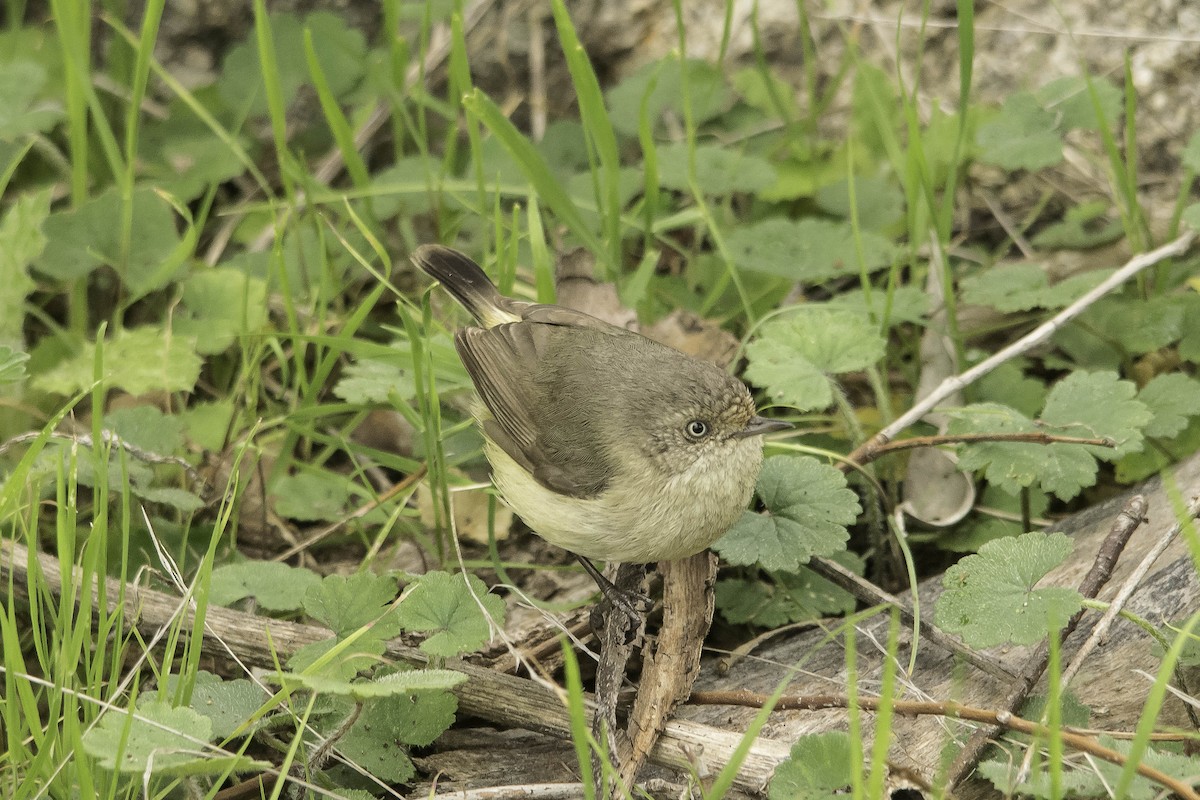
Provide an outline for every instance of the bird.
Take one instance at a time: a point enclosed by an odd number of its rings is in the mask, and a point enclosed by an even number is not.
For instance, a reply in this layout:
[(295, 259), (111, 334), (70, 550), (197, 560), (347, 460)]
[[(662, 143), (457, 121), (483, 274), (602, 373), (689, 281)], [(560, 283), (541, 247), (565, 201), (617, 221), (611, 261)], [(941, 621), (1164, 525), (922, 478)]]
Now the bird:
[(717, 366), (582, 312), (557, 305), (527, 302), (502, 295), (477, 263), (462, 252), (440, 245), (424, 245), (413, 251), (413, 263), (443, 286), (472, 316), (476, 324), (459, 328), (454, 337), (456, 349), (478, 395), (472, 412), (483, 433), (484, 449), (499, 496), (537, 535), (574, 555), (613, 604), (632, 614), (637, 603), (621, 593), (598, 571), (592, 560), (645, 563), (684, 558), (704, 550), (724, 534), (748, 507), (763, 460), (763, 435), (792, 427), (789, 423), (759, 416), (747, 385)]

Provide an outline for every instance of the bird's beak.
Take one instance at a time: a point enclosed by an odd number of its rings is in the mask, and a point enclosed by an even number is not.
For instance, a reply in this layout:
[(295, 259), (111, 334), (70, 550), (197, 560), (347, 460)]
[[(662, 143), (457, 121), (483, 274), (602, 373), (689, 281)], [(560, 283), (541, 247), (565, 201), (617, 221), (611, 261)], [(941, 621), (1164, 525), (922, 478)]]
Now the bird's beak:
[(759, 435), (793, 428), (793, 424), (780, 420), (773, 420), (756, 415), (751, 418), (743, 429), (733, 434), (734, 438), (742, 438)]

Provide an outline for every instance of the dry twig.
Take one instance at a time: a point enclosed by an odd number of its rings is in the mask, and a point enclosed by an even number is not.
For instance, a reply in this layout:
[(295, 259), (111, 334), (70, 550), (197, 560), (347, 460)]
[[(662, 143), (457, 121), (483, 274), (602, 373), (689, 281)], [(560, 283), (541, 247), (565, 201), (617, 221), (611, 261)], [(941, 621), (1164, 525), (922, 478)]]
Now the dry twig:
[[(951, 701), (892, 701), (891, 708), (894, 714), (908, 716), (933, 715), (982, 723), (995, 728), (1003, 728), (1016, 732), (1046, 738), (1052, 733), (1046, 726), (1017, 716), (1008, 711), (998, 711), (967, 706)], [(761, 708), (770, 698), (765, 695), (746, 690), (694, 692), (690, 700), (692, 704), (743, 706)], [(850, 698), (843, 695), (782, 696), (775, 704), (775, 710), (815, 710), (841, 708), (850, 708)], [(1063, 743), (1081, 752), (1086, 753), (1123, 767), (1127, 756), (1100, 744), (1092, 738), (1075, 731), (1065, 729), (1059, 732)], [(1139, 763), (1137, 767), (1138, 774), (1170, 790), (1186, 800), (1200, 800), (1200, 796), (1191, 785), (1164, 773), (1144, 763)], [(863, 711), (878, 711), (882, 704), (880, 699), (860, 696), (855, 699), (855, 705)]]
[(965, 372), (944, 381), (936, 389), (850, 454), (848, 460), (861, 464), (874, 460), (874, 450), (890, 442), (897, 434), (924, 417), (946, 399), (1009, 360), (1025, 353), (1048, 339), (1068, 322), (1081, 314), (1103, 296), (1124, 283), (1140, 272), (1167, 259), (1181, 255), (1189, 250), (1195, 238), (1195, 233), (1188, 231), (1169, 243), (1149, 252), (1135, 256), (1106, 280), (1025, 336)]

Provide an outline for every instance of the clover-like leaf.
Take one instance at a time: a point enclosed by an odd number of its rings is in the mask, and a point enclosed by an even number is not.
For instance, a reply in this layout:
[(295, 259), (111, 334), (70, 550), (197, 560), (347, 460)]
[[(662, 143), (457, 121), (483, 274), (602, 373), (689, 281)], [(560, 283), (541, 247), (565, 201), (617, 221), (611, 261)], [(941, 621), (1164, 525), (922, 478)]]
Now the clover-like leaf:
[[(201, 670), (196, 675), (190, 705), (192, 709), (210, 720), (212, 728), (212, 736), (217, 739), (223, 739), (233, 734), (267, 702), (268, 696), (261, 687), (246, 679), (225, 680), (214, 674)], [(178, 675), (171, 675), (171, 683), (178, 680)]]
[(48, 77), (45, 66), (34, 61), (18, 59), (7, 61), (0, 70), (0, 140), (10, 142), (30, 134), (47, 132), (65, 115), (61, 99), (44, 97)]
[(1081, 598), (1077, 590), (1060, 587), (1037, 587), (1038, 582), (1071, 554), (1072, 542), (1065, 534), (1032, 532), (1017, 537), (998, 539), (983, 545), (978, 554), (967, 556), (947, 570), (942, 582), (946, 590), (937, 601), (936, 618), (938, 626), (961, 636), (972, 647), (984, 648), (1007, 642), (1023, 645), (1037, 642), (1050, 633), (1061, 629), (1081, 607)]
[[(904, 218), (905, 200), (902, 190), (896, 181), (874, 176), (861, 176), (854, 179), (854, 195), (858, 224), (866, 231), (885, 231)], [(814, 200), (821, 209), (846, 220), (851, 218), (849, 182), (844, 179), (818, 188)]]
[[(854, 610), (856, 601), (852, 595), (809, 569), (801, 567), (794, 573), (779, 572), (771, 574), (771, 580), (723, 579), (716, 584), (716, 605), (725, 619), (734, 624), (747, 623), (766, 628), (775, 628), (789, 623), (847, 614)], [(848, 550), (834, 554), (833, 559), (860, 575), (863, 568), (862, 559)]]
[[(1049, 771), (1043, 766), (1031, 775), (1018, 762), (1002, 756), (979, 763), (978, 772), (1007, 796), (1047, 798), (1054, 796)], [(1070, 769), (1066, 763), (1058, 779), (1058, 797), (1093, 798), (1111, 797), (1115, 786), (1119, 784), (1123, 770), (1122, 766), (1098, 759), (1092, 759), (1085, 764)], [(1141, 763), (1188, 784), (1194, 783), (1197, 770), (1196, 758), (1179, 753), (1165, 752), (1150, 748), (1141, 755)], [(1119, 796), (1133, 800), (1153, 800), (1163, 795), (1162, 787), (1141, 775), (1135, 775), (1128, 789)], [(1133, 743), (1102, 735), (1097, 740), (1100, 745), (1125, 755), (1129, 754)]]
[(746, 372), (746, 379), (755, 385), (764, 387), (774, 402), (789, 405), (801, 411), (825, 408), (833, 402), (833, 388), (829, 378), (814, 364), (798, 354), (796, 349), (780, 339), (760, 337), (749, 344), (746, 350), (749, 362)]
[(24, 352), (14, 350), (7, 345), (0, 345), (0, 384), (23, 382), (26, 376), (26, 365), (30, 356)]
[(961, 284), (963, 302), (988, 306), (1005, 313), (1032, 309), (1041, 306), (1043, 292), (1049, 287), (1044, 267), (1031, 263), (1020, 263), (1002, 267), (991, 267), (964, 279)]
[(266, 284), (263, 280), (248, 276), (244, 271), (230, 268), (216, 268), (193, 274), (183, 284), (182, 307), (173, 318), (175, 332), (196, 337), (199, 352), (206, 355), (223, 352), (240, 336), (256, 332), (265, 324), (267, 317), (267, 297)]
[(415, 770), (407, 752), (408, 746), (427, 746), (447, 730), (454, 721), (458, 700), (448, 691), (423, 691), (415, 694), (377, 698), (364, 705), (361, 715), (349, 732), (338, 744), (339, 751), (355, 763), (368, 769), (373, 776), (393, 782), (404, 782), (410, 780)]
[(877, 319), (892, 326), (903, 323), (924, 324), (931, 300), (928, 294), (915, 286), (898, 286), (890, 295), (885, 291), (876, 290), (871, 292), (869, 297), (862, 289), (852, 289), (838, 294), (823, 305), (831, 309), (845, 309), (865, 317)]
[[(17, 197), (0, 220), (0, 281), (0, 344), (12, 348), (18, 347), (24, 343), (27, 299), (36, 287), (29, 274), (29, 267), (43, 252), (47, 240), (41, 228), (49, 213), (51, 194), (49, 188), (41, 191), (24, 193)], [(3, 370), (6, 360), (0, 355), (0, 382), (7, 382)]]
[(416, 386), (409, 369), (403, 368), (392, 362), (379, 359), (359, 359), (346, 367), (334, 389), (334, 394), (347, 402), (361, 404), (387, 404), (393, 394), (400, 399), (410, 399), (416, 394)]
[(744, 103), (773, 117), (778, 117), (781, 113), (786, 117), (797, 118), (801, 113), (797, 103), (792, 83), (781, 76), (775, 70), (746, 67), (733, 73), (731, 81)]
[(176, 416), (164, 414), (157, 407), (150, 404), (116, 409), (108, 413), (105, 419), (108, 426), (125, 442), (149, 452), (166, 455), (176, 453), (183, 445), (183, 422)]
[[(390, 697), (371, 704), (364, 712), (365, 720), (376, 737), (385, 737), (415, 746), (427, 746), (448, 729), (454, 720), (457, 707), (456, 696), (447, 691), (427, 691), (423, 690), (402, 698)], [(381, 681), (390, 676), (382, 676)]]
[(850, 535), (845, 526), (853, 522), (860, 511), (856, 496), (846, 485), (845, 475), (812, 457), (774, 456), (765, 461), (755, 490), (767, 510), (762, 514), (746, 512), (726, 535), (712, 546), (720, 555), (732, 564), (759, 564), (768, 570), (795, 571), (814, 556), (828, 556), (842, 550)]
[(134, 235), (127, 251), (121, 237), (124, 202), (116, 189), (110, 189), (78, 207), (53, 213), (42, 226), (48, 242), (36, 265), (38, 270), (60, 281), (69, 281), (83, 277), (101, 265), (111, 266), (121, 277), (134, 297), (139, 297), (170, 282), (184, 262), (173, 256), (179, 243), (174, 211), (168, 203), (150, 188), (137, 188), (129, 198)]
[[(1064, 130), (1076, 129), (1099, 130), (1103, 124), (1111, 124), (1122, 110), (1123, 92), (1105, 80), (1080, 76), (1066, 76), (1054, 80), (1035, 91), (1034, 95), (1041, 106), (1058, 117), (1058, 126)], [(1097, 115), (1097, 103), (1101, 111)], [(1093, 91), (1096, 97), (1093, 103)]]
[(205, 501), (194, 493), (182, 488), (169, 486), (145, 486), (135, 485), (131, 487), (137, 496), (148, 502), (168, 506), (186, 514), (194, 513), (204, 507)]
[(1086, 446), (1089, 452), (1101, 459), (1112, 460), (1141, 449), (1143, 442), (1142, 430), (1154, 415), (1145, 404), (1136, 399), (1137, 388), (1132, 382), (1120, 379), (1116, 373), (1075, 371), (1052, 387), (1041, 415), (1042, 422), (1065, 435), (1096, 438), (1105, 436), (1117, 443), (1115, 448)]
[[(83, 735), (83, 748), (105, 769), (125, 773), (142, 774), (152, 770), (154, 774), (172, 776), (219, 775), (234, 769), (241, 771), (264, 768), (270, 765), (242, 756), (219, 755), (205, 747), (213, 735), (211, 721), (189, 707), (174, 708), (160, 700), (137, 705), (133, 720), (127, 719), (125, 714), (113, 711), (105, 714), (98, 724)], [(126, 739), (125, 725), (130, 725)]]
[(462, 573), (430, 572), (420, 578), (419, 582), (405, 597), (397, 609), (398, 620), (403, 628), (410, 631), (431, 632), (431, 636), (420, 644), (421, 649), (433, 655), (450, 657), (477, 649), (490, 639), (492, 624), (502, 624), (505, 611), (504, 599), (488, 592), (485, 584), (475, 576)]
[(1167, 438), (1177, 435), (1187, 427), (1189, 418), (1200, 415), (1200, 381), (1182, 373), (1169, 373), (1156, 376), (1139, 391), (1137, 399), (1146, 405), (1153, 415), (1143, 430), (1145, 436)]
[[(712, 145), (701, 145), (694, 148), (697, 187), (703, 192), (710, 195), (725, 195), (736, 192), (753, 192), (771, 185), (776, 179), (775, 171), (765, 159), (729, 148)], [(657, 150), (659, 181), (663, 187), (683, 191), (689, 190), (689, 148), (683, 144), (664, 145)]]
[(1052, 309), (1064, 307), (1111, 275), (1111, 270), (1094, 270), (1070, 277), (1054, 285), (1050, 284), (1044, 267), (1027, 262), (1003, 267), (994, 267), (980, 272), (962, 281), (963, 302), (989, 306), (1005, 313), (1041, 308)]
[(1042, 108), (1034, 96), (1027, 92), (1019, 92), (1010, 96), (996, 116), (979, 126), (976, 137), (977, 157), (981, 162), (995, 165), (1010, 170), (1036, 170), (1059, 163), (1063, 158), (1062, 136), (1056, 128), (1057, 121), (1054, 114)]
[[(268, 15), (276, 62), (277, 78), (284, 103), (291, 104), (301, 86), (310, 81), (303, 42), (304, 28), (310, 29), (316, 54), (334, 95), (339, 97), (349, 91), (361, 79), (365, 63), (366, 44), (362, 33), (349, 27), (341, 17), (329, 11), (320, 11), (309, 15), (302, 22), (296, 15), (286, 12), (273, 12)], [(231, 108), (244, 109), (248, 99), (251, 103), (248, 110), (253, 114), (265, 114), (268, 110), (257, 41), (252, 35), (247, 41), (232, 48), (226, 57), (217, 87), (222, 97)]]
[(952, 420), (947, 431), (952, 434), (973, 433), (1052, 433), (1067, 437), (1111, 439), (1117, 447), (1064, 443), (1040, 444), (1009, 441), (986, 441), (962, 445), (959, 451), (960, 467), (967, 470), (983, 470), (987, 481), (1014, 494), (1035, 483), (1064, 500), (1074, 497), (1085, 487), (1093, 484), (1098, 470), (1096, 459), (1114, 460), (1143, 447), (1142, 430), (1153, 416), (1147, 406), (1134, 398), (1137, 389), (1131, 382), (1120, 380), (1115, 373), (1078, 371), (1069, 375), (1053, 387), (1047, 397), (1039, 425), (1013, 409), (994, 403), (985, 403), (946, 411)]
[(825, 733), (800, 736), (792, 747), (789, 757), (776, 768), (769, 789), (769, 800), (831, 800), (845, 795), (847, 787), (854, 783), (853, 771), (860, 768), (852, 759), (853, 748), (848, 734), (840, 730)]
[(213, 569), (210, 585), (210, 601), (227, 606), (248, 597), (254, 597), (262, 608), (272, 611), (291, 611), (302, 608), (306, 591), (322, 582), (320, 576), (308, 569), (271, 561), (247, 561), (222, 565)]
[(304, 521), (334, 521), (344, 516), (346, 505), (350, 498), (350, 492), (346, 479), (327, 471), (308, 471), (295, 475), (285, 475), (276, 480), (270, 491), (276, 513), (283, 517)]
[(1117, 345), (1127, 353), (1136, 354), (1152, 352), (1179, 340), (1185, 334), (1184, 323), (1188, 295), (1182, 297), (1163, 294), (1145, 300), (1116, 296), (1102, 298), (1079, 317), (1079, 327), (1093, 331), (1091, 335)]
[(976, 382), (970, 389), (972, 398), (997, 403), (1013, 408), (1025, 416), (1034, 417), (1044, 405), (1048, 390), (1043, 380), (1027, 376), (1028, 362), (1022, 359), (1014, 359), (1003, 363)]
[(348, 696), (358, 701), (428, 692), (439, 692), (451, 689), (467, 680), (467, 676), (460, 672), (442, 669), (421, 669), (393, 672), (374, 680), (348, 680), (325, 674), (284, 673), (280, 676), (285, 683), (295, 683), (315, 692)]
[(748, 367), (745, 376), (755, 384), (765, 387), (775, 401), (803, 410), (827, 407), (832, 401), (832, 390), (825, 375), (864, 369), (883, 357), (885, 344), (875, 325), (864, 315), (845, 310), (813, 306), (805, 306), (765, 324), (760, 331), (758, 338), (747, 347)]
[[(819, 283), (841, 275), (857, 274), (859, 270), (859, 255), (855, 244), (856, 234), (847, 222), (809, 218), (797, 221), (774, 216), (761, 222), (736, 228), (727, 235), (726, 244), (735, 266), (741, 269), (770, 274), (796, 281)], [(866, 269), (873, 271), (891, 263), (893, 247), (885, 237), (870, 231), (858, 231), (858, 237), (863, 247), (862, 255)]]
[[(337, 680), (348, 681), (363, 672), (373, 670), (381, 664), (386, 647), (384, 640), (375, 630), (371, 629), (358, 635), (349, 645), (342, 645), (343, 637), (332, 637), (302, 646), (287, 660), (287, 666), (294, 671), (324, 675)], [(335, 648), (339, 648), (336, 655), (327, 655)], [(320, 668), (315, 667), (318, 661), (323, 661)]]
[[(1098, 468), (1095, 459), (1084, 446), (1069, 444), (1041, 444), (1010, 441), (983, 441), (959, 446), (959, 466), (966, 471), (983, 471), (988, 482), (1013, 494), (1036, 483), (1065, 500), (1072, 498), (1083, 488), (1094, 483)], [(945, 411), (952, 418), (947, 432), (952, 435), (968, 433), (1033, 433), (1042, 431), (1033, 421), (1011, 408), (995, 403), (983, 403)]]
[(1078, 205), (1067, 210), (1061, 221), (1050, 224), (1035, 234), (1030, 242), (1039, 249), (1069, 249), (1076, 250), (1096, 247), (1116, 241), (1124, 234), (1121, 221), (1107, 216), (1110, 206), (1107, 202), (1098, 201)]
[(683, 62), (676, 58), (667, 58), (661, 61), (648, 64), (627, 77), (605, 93), (612, 124), (616, 131), (631, 136), (638, 133), (644, 97), (646, 111), (652, 125), (668, 110), (682, 114), (684, 94), (684, 70), (693, 121), (700, 123), (712, 118), (727, 109), (732, 101), (732, 93), (726, 84), (725, 71), (708, 62), (692, 58)]
[[(189, 337), (176, 336), (152, 326), (122, 330), (104, 344), (104, 378), (111, 387), (122, 389), (132, 395), (142, 395), (153, 391), (186, 392), (194, 388), (200, 373), (201, 361), (196, 352), (195, 340)], [(95, 343), (85, 343), (77, 355), (67, 359), (45, 373), (34, 378), (34, 386), (44, 391), (67, 395), (77, 392), (92, 385), (95, 365)]]
[(1177, 461), (1176, 453), (1194, 453), (1200, 450), (1200, 416), (1192, 416), (1184, 429), (1170, 437), (1169, 448), (1165, 450), (1158, 447), (1147, 447), (1138, 452), (1129, 454), (1121, 458), (1115, 465), (1115, 477), (1119, 483), (1134, 483), (1145, 479), (1162, 471)]
[(396, 597), (397, 584), (394, 578), (366, 573), (357, 573), (349, 576), (330, 575), (305, 591), (303, 604), (307, 613), (328, 627), (341, 638), (347, 636), (365, 625), (371, 624), (373, 634), (382, 638), (389, 638), (396, 635), (400, 629), (394, 610), (386, 609)]

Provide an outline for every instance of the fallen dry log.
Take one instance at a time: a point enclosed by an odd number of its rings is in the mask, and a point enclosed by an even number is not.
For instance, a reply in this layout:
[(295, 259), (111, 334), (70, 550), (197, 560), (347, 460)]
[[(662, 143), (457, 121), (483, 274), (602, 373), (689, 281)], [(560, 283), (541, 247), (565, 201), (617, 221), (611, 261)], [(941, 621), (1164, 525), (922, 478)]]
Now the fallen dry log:
[[(826, 630), (817, 628), (774, 638), (735, 662), (724, 675), (707, 661), (695, 691), (741, 690), (769, 695), (781, 681), (788, 681), (787, 695), (809, 696), (847, 693), (844, 637), (829, 640)], [(1128, 732), (1136, 726), (1161, 657), (1152, 640), (1135, 624), (1119, 618), (1086, 659), (1067, 688), (1093, 711), (1090, 728)], [(1013, 688), (1014, 679), (1002, 679), (971, 666), (926, 638), (921, 638), (914, 671), (906, 673), (911, 647), (911, 626), (902, 626), (898, 658), (900, 672), (897, 700), (951, 702), (1000, 712)], [(1155, 479), (1136, 489), (1147, 500), (1147, 519), (1131, 536), (1098, 599), (1107, 602), (1118, 596), (1145, 556), (1155, 551), (1179, 521), (1175, 508), (1200, 494), (1200, 458), (1200, 454), (1174, 467), (1166, 481)], [(1200, 608), (1200, 584), (1184, 533), (1175, 537), (1138, 582), (1125, 607), (1158, 625), (1180, 621)], [(893, 736), (889, 757), (896, 775), (917, 775), (923, 784), (937, 786), (948, 744), (962, 745), (981, 727), (978, 723), (938, 716), (897, 716), (891, 720)], [(1071, 557), (1038, 584), (1078, 587), (1093, 565), (1129, 496), (1125, 495), (1077, 513), (1053, 527), (1071, 536), (1075, 544)], [(857, 628), (858, 692), (863, 697), (877, 697), (889, 624), (888, 614), (881, 614)], [(847, 729), (845, 709), (775, 711), (763, 733), (779, 741), (793, 742), (800, 736)], [(683, 706), (676, 716), (731, 729), (743, 729), (755, 711), (716, 706)], [(1003, 671), (1019, 677), (1039, 648), (1008, 646), (981, 652)], [(1063, 664), (1069, 664), (1102, 618), (1099, 611), (1087, 611), (1063, 645)], [(1159, 726), (1195, 731), (1182, 700), (1171, 698), (1158, 718)], [(942, 581), (938, 576), (919, 585), (923, 621), (932, 620)], [(978, 779), (963, 783), (954, 794), (960, 798), (995, 796), (990, 784)], [(868, 743), (873, 735), (873, 715), (863, 713), (863, 734)], [(1019, 764), (1025, 744), (1009, 749)], [(1194, 695), (1195, 686), (1175, 687)], [(1044, 678), (1033, 691), (1045, 692)]]
[[(443, 665), (467, 675), (469, 680), (455, 690), (461, 711), (503, 727), (522, 728), (557, 737), (570, 737), (570, 726), (564, 702), (556, 692), (531, 680), (497, 672), (456, 660)], [(218, 657), (228, 657), (227, 646), (244, 664), (273, 667), (273, 653), (283, 661), (302, 646), (330, 637), (330, 632), (322, 627), (269, 618), (211, 605), (206, 613), (204, 651)], [(669, 721), (650, 757), (652, 763), (704, 776), (715, 774), (726, 764), (741, 740), (741, 735), (697, 722)], [(155, 590), (131, 585), (124, 588), (124, 620), (135, 625), (148, 640), (162, 627), (173, 624), (180, 612), (180, 597)], [(43, 553), (31, 554), (24, 546), (4, 539), (0, 544), (0, 583), (14, 586), (17, 593), (24, 596), (31, 555), (35, 558), (50, 590), (58, 597), (62, 589), (60, 564), (57, 558)], [(741, 766), (735, 785), (750, 792), (765, 788), (777, 764), (788, 755), (789, 744), (761, 737)], [(429, 658), (420, 650), (391, 641), (385, 654), (392, 659), (420, 666), (426, 664)], [(121, 587), (111, 578), (106, 581), (104, 602), (112, 614)], [(183, 630), (190, 628), (192, 612), (185, 608)], [(93, 608), (102, 602), (93, 586)], [(588, 694), (589, 713), (594, 707)]]

